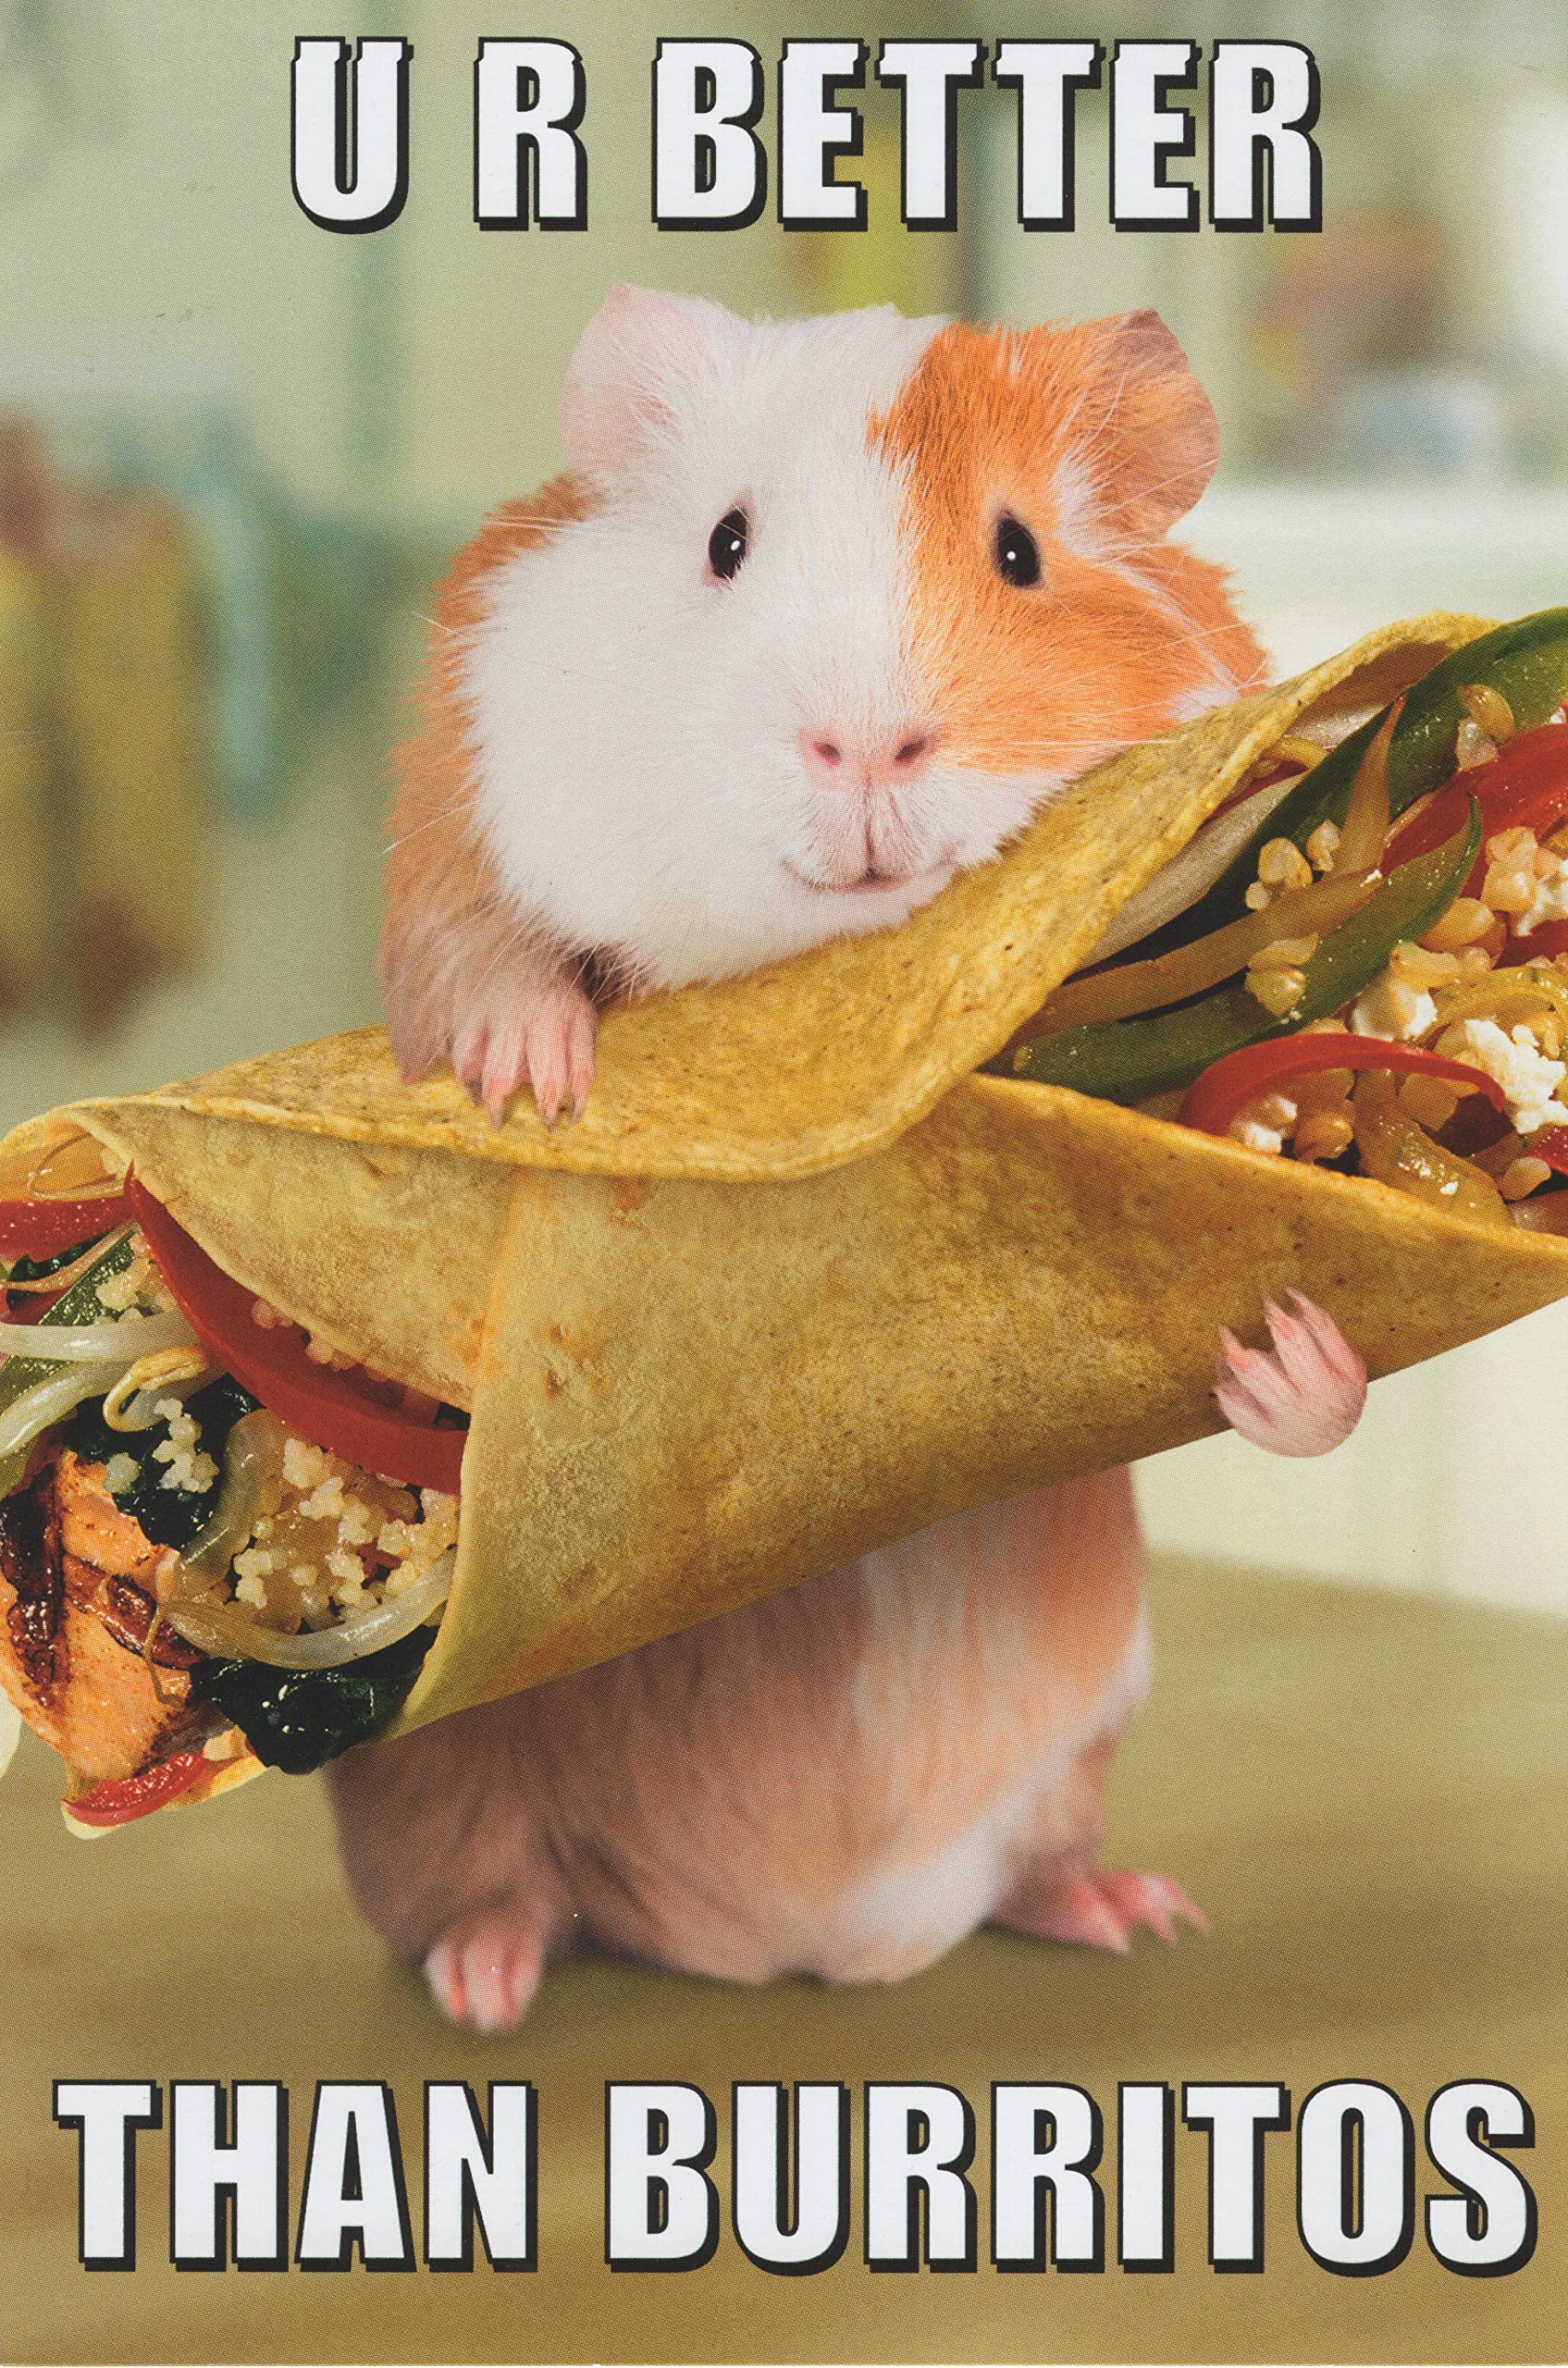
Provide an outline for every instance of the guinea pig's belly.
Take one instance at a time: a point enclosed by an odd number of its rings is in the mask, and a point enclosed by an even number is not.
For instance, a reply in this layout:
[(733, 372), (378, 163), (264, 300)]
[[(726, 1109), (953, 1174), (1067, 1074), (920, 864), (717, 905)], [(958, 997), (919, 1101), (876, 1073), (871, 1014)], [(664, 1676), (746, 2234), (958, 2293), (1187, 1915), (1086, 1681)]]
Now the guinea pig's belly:
[(1099, 1842), (1101, 1759), (1140, 1697), (1147, 1672), (1139, 1555), (1122, 1474), (1110, 1474), (948, 1522), (801, 1587), (525, 1697), (552, 1850), (582, 1932), (685, 1970), (747, 1981), (796, 1971), (844, 1981), (897, 1978), (932, 1961), (992, 1912), (1027, 1859), (1087, 1862)]

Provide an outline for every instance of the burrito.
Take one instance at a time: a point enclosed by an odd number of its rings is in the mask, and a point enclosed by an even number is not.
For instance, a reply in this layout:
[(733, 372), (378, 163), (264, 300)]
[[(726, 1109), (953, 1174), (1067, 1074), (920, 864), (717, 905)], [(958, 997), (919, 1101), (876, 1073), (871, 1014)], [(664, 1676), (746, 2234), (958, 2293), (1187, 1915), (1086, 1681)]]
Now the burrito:
[[(1479, 1220), (1470, 1202), (1402, 1189), (1274, 1126), (1279, 1148), (1174, 1116), (1216, 1060), (1206, 1014), (1191, 1077), (1126, 1092), (1130, 1068), (1059, 1082), (1033, 1072), (1095, 1030), (1149, 1024), (1141, 1012), (1043, 1029), (1054, 1000), (1146, 960), (1149, 931), (1210, 935), (1205, 900), (1256, 884), (1257, 801), (1271, 801), (1266, 839), (1290, 841), (1307, 796), (1345, 800), (1339, 840), (1365, 856), (1370, 776), (1463, 889), (1473, 869), (1441, 804), (1478, 669), (1508, 701), (1510, 732), (1544, 726), (1568, 686), (1568, 618), (1531, 621), (1512, 670), (1485, 657), (1483, 620), (1440, 614), (1387, 630), (1303, 676), (1105, 762), (1043, 812), (1015, 846), (887, 935), (833, 944), (749, 978), (659, 996), (608, 1016), (594, 1096), (580, 1124), (551, 1132), (525, 1103), (496, 1128), (448, 1078), (402, 1086), (380, 1030), (322, 1041), (154, 1093), (81, 1104), (18, 1130), (0, 1150), (0, 1211), (114, 1195), (130, 1281), (61, 1329), (164, 1323), (179, 1377), (123, 1374), (25, 1443), (37, 1531), (104, 1488), (121, 1514), (182, 1491), (214, 1505), (182, 1547), (123, 1536), (142, 1609), (82, 1664), (134, 1663), (154, 1696), (178, 1691), (156, 1649), (177, 1636), (187, 1728), (164, 1729), (124, 1776), (72, 1775), (76, 1821), (91, 1828), (107, 1782), (154, 1806), (205, 1798), (272, 1758), (290, 1766), (572, 1671), (821, 1572), (962, 1509), (1160, 1450), (1219, 1427), (1211, 1390), (1218, 1329), (1253, 1329), (1263, 1300), (1298, 1289), (1327, 1310), (1379, 1375), (1488, 1331), (1568, 1292), (1568, 1246), (1552, 1228)], [(21, 1647), (29, 1585), (16, 1547), (0, 1558), (6, 1689), (25, 1719), (59, 1731), (71, 1669), (54, 1672), (55, 1712), (42, 1717)], [(1315, 948), (1278, 1010), (1250, 994), (1248, 1055), (1313, 1022)], [(236, 1523), (327, 1523), (352, 1499), (350, 1534), (318, 1537), (325, 1580), (273, 1530), (241, 1544)], [(1362, 927), (1409, 866), (1361, 862), (1346, 927)], [(107, 1433), (133, 1415), (164, 1426), (133, 1482)], [(57, 1309), (93, 1279), (75, 1215), (57, 1223), (76, 1272)], [(95, 1585), (91, 1549), (56, 1590), (80, 1605)], [(1433, 936), (1426, 905), (1406, 903), (1398, 946)], [(45, 1322), (13, 1356), (46, 1368)], [(1389, 700), (1407, 702), (1369, 766)], [(1449, 738), (1423, 773), (1410, 751)], [(1466, 1097), (1518, 1129), (1480, 1086)]]

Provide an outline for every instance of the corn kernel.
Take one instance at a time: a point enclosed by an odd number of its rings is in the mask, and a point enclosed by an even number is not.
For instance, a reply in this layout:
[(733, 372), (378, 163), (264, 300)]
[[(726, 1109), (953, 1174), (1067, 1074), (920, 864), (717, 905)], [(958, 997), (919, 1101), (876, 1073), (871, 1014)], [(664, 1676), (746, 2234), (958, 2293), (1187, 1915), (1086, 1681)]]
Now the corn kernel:
[(1492, 925), (1493, 916), (1488, 906), (1479, 899), (1463, 896), (1455, 899), (1420, 942), (1426, 950), (1433, 952), (1452, 952), (1475, 944)]
[(1553, 1171), (1546, 1161), (1525, 1154), (1513, 1160), (1499, 1178), (1499, 1189), (1504, 1200), (1512, 1202), (1523, 1199), (1548, 1180)]
[(1249, 967), (1253, 969), (1277, 969), (1288, 968), (1299, 968), (1310, 960), (1317, 949), (1319, 940), (1316, 934), (1295, 938), (1283, 938), (1270, 942), (1253, 955)]
[(1253, 882), (1245, 892), (1244, 901), (1248, 908), (1254, 911), (1264, 909), (1271, 901), (1270, 891), (1260, 882)]
[(1289, 838), (1278, 837), (1266, 843), (1259, 856), (1258, 877), (1261, 882), (1268, 887), (1294, 889), (1310, 884), (1312, 875), (1310, 864)]
[(1304, 991), (1305, 976), (1301, 968), (1284, 968), (1279, 969), (1248, 970), (1245, 981), (1247, 991), (1275, 1018), (1285, 1018), (1295, 1007)]
[(1458, 694), (1467, 714), (1478, 729), (1498, 745), (1512, 737), (1516, 728), (1515, 721), (1511, 706), (1502, 693), (1493, 685), (1478, 683), (1463, 685)]
[(1389, 967), (1403, 983), (1421, 989), (1450, 983), (1458, 974), (1458, 963), (1453, 954), (1446, 951), (1433, 952), (1411, 941), (1399, 941), (1389, 956)]
[(1305, 852), (1313, 867), (1323, 873), (1330, 869), (1340, 842), (1341, 831), (1332, 820), (1326, 820), (1312, 832), (1305, 844)]
[(1349, 1147), (1353, 1138), (1353, 1125), (1349, 1114), (1338, 1110), (1317, 1113), (1298, 1125), (1294, 1141), (1297, 1158), (1312, 1161), (1334, 1159), (1341, 1155)]

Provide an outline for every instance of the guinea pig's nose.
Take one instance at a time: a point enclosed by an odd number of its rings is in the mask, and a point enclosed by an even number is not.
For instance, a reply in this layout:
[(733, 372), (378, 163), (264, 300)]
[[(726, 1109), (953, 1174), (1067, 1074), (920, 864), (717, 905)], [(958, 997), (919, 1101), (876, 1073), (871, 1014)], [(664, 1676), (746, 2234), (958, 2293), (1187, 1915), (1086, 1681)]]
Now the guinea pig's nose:
[(914, 779), (923, 771), (933, 746), (932, 734), (907, 724), (886, 735), (852, 735), (831, 732), (816, 734), (803, 729), (798, 739), (809, 771), (821, 782), (843, 787), (895, 788)]

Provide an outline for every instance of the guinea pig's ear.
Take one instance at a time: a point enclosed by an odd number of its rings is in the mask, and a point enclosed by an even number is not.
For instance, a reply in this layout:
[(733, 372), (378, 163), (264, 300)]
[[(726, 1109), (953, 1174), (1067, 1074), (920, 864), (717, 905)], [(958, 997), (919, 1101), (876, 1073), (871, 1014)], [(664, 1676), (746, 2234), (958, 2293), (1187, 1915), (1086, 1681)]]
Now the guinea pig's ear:
[(1088, 340), (1086, 386), (1078, 422), (1085, 433), (1064, 438), (1064, 458), (1076, 461), (1089, 480), (1096, 508), (1117, 533), (1139, 542), (1156, 539), (1194, 504), (1213, 475), (1218, 453), (1218, 427), (1210, 401), (1192, 374), (1179, 342), (1154, 311), (1145, 310), (1090, 323), (1069, 336)]
[(585, 329), (568, 366), (560, 399), (559, 418), (562, 447), (570, 470), (599, 483), (610, 482), (632, 469), (714, 376), (716, 328), (730, 318), (715, 305), (617, 282)]

